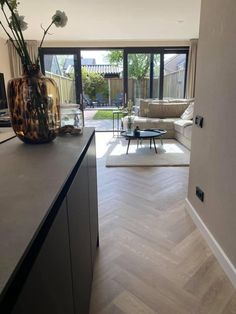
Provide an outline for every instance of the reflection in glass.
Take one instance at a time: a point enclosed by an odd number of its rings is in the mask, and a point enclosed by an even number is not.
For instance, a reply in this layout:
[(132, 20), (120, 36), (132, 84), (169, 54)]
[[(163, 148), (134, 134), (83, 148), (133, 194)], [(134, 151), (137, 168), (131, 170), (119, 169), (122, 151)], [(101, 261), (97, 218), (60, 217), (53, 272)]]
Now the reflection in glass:
[(164, 57), (164, 83), (163, 98), (173, 99), (177, 99), (184, 98), (185, 79), (186, 61), (186, 54), (165, 54)]
[(149, 96), (150, 84), (150, 54), (140, 53), (133, 53), (128, 55), (128, 98), (132, 100), (136, 106), (137, 105), (139, 104), (139, 99), (142, 98), (148, 98)]
[(60, 98), (61, 100), (61, 104), (67, 104), (71, 103), (76, 104), (75, 79), (75, 74), (74, 55), (64, 55), (48, 54), (44, 56), (44, 61), (45, 75), (48, 77), (53, 78), (57, 85), (59, 89)]
[(160, 90), (160, 54), (154, 54), (153, 59), (153, 98), (158, 98), (159, 100)]

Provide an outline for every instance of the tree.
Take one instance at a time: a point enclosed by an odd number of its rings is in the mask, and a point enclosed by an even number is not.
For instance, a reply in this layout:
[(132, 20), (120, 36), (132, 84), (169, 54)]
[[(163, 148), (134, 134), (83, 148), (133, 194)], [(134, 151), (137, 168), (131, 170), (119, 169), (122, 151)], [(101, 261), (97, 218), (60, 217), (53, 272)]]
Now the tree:
[[(149, 75), (150, 61), (150, 54), (138, 53), (133, 53), (128, 55), (128, 74), (130, 78), (134, 78), (135, 79), (140, 80), (144, 78)], [(111, 64), (118, 66), (122, 66), (123, 64), (123, 52), (119, 50), (113, 50), (108, 53), (107, 58), (108, 62)]]
[[(146, 93), (144, 88), (145, 84), (143, 84), (145, 78), (149, 79), (150, 75), (151, 57), (152, 54), (148, 53), (129, 53), (128, 56), (128, 77), (134, 80), (134, 94), (132, 98), (138, 98), (143, 97)], [(113, 50), (108, 53), (107, 57), (108, 63), (118, 66), (123, 66), (123, 52), (119, 50)], [(153, 54), (154, 75), (159, 76), (160, 68), (160, 54)]]
[(145, 78), (145, 77), (149, 77), (150, 73), (150, 54), (130, 54), (128, 60), (128, 74), (130, 78), (133, 78), (138, 80), (139, 81)]
[(95, 101), (96, 99), (96, 95), (100, 93), (103, 97), (107, 99), (108, 95), (108, 85), (102, 74), (95, 72), (89, 72), (84, 68), (82, 68), (82, 77), (83, 87), (84, 93), (88, 95), (91, 99), (91, 100)]
[[(128, 55), (128, 74), (130, 78), (134, 78), (135, 79), (140, 80), (146, 77), (149, 77), (150, 72), (150, 55), (152, 54), (138, 53), (132, 53)], [(123, 52), (119, 50), (113, 50), (108, 53), (107, 57), (107, 61), (111, 64), (113, 65), (122, 67), (123, 65)], [(160, 63), (160, 55), (158, 54), (154, 54), (154, 59), (153, 57), (154, 64), (154, 68), (156, 73), (159, 73)]]
[[(150, 54), (140, 53), (132, 53), (128, 55), (128, 77), (131, 78), (135, 80), (135, 87), (134, 91), (135, 97), (140, 98), (142, 95), (141, 91), (142, 81), (145, 77), (149, 77), (150, 73)], [(114, 50), (110, 52), (109, 53), (107, 57), (109, 62), (114, 65), (121, 66), (123, 65), (123, 51)]]
[(107, 61), (111, 64), (117, 66), (122, 66), (123, 64), (123, 51), (117, 50), (111, 50), (113, 51), (109, 51), (108, 55), (106, 57)]

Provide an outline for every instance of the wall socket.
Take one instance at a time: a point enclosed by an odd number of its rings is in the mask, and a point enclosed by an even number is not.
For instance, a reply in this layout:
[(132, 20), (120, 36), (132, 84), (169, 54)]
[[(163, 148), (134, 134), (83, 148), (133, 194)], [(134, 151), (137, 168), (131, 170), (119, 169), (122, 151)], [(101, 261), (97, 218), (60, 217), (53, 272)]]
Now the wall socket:
[(196, 187), (196, 195), (203, 203), (204, 199), (204, 194), (203, 190), (202, 190), (198, 187)]
[(197, 115), (195, 118), (195, 125), (196, 125), (201, 128), (203, 128), (203, 122), (204, 118), (201, 116)]

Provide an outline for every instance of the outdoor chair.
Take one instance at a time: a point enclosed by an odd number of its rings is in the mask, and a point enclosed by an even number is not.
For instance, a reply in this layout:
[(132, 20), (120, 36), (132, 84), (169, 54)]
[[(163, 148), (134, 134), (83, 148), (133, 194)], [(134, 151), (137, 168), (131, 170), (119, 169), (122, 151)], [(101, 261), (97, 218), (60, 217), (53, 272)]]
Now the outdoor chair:
[(123, 105), (123, 93), (122, 92), (117, 94), (113, 103), (115, 106), (119, 108), (120, 107)]
[(105, 104), (105, 100), (103, 94), (99, 93), (97, 93), (96, 96), (96, 101), (98, 106), (104, 106)]
[(83, 102), (84, 108), (88, 107), (89, 105), (90, 108), (94, 108), (94, 102), (90, 99), (88, 95), (84, 94), (83, 97)]

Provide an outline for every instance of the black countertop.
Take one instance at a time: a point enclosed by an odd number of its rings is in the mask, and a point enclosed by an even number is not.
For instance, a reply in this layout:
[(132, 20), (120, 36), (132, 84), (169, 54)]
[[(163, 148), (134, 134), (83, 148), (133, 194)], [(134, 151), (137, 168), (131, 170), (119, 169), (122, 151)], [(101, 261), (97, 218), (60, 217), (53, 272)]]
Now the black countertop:
[(0, 300), (1, 300), (30, 248), (39, 231), (46, 220), (49, 213), (68, 181), (72, 177), (74, 168), (79, 166), (93, 136), (94, 132), (94, 128), (84, 128), (83, 135), (77, 136), (72, 136), (58, 137), (52, 143), (37, 145), (27, 145), (21, 142), (18, 138), (14, 138), (1, 145), (0, 152), (0, 174), (1, 178), (0, 183)]

